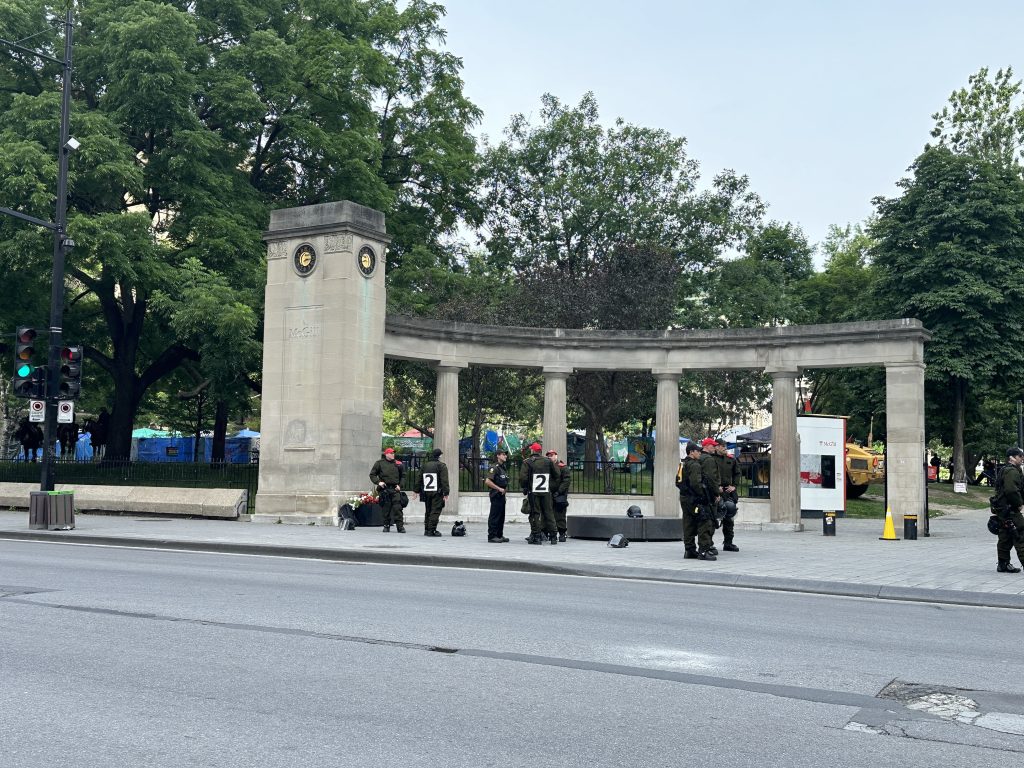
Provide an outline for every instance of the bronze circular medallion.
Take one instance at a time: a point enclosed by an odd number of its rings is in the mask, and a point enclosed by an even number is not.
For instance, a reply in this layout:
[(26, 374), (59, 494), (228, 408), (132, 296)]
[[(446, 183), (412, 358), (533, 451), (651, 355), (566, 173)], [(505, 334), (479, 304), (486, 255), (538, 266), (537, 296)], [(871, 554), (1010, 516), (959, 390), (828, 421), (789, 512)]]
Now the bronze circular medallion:
[(357, 264), (361, 274), (365, 277), (370, 277), (374, 273), (377, 262), (377, 256), (373, 249), (369, 246), (363, 246), (357, 254)]
[(296, 271), (299, 275), (304, 277), (309, 275), (315, 268), (318, 260), (317, 253), (311, 244), (304, 243), (295, 250), (293, 260), (293, 264)]

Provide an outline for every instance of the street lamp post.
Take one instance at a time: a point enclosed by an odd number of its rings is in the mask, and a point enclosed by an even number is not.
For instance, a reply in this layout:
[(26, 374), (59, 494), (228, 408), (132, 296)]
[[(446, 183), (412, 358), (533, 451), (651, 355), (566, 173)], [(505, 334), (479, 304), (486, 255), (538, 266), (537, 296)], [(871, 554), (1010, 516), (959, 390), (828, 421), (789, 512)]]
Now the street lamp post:
[(53, 264), (49, 330), (49, 349), (46, 382), (44, 437), (40, 486), (43, 491), (54, 490), (54, 446), (61, 361), (65, 263), (66, 253), (74, 244), (66, 235), (68, 158), (69, 152), (78, 145), (70, 136), (69, 124), (70, 120), (73, 22), (72, 3), (68, 1), (64, 24), (64, 56), (62, 61), (4, 39), (0, 41), (10, 47), (60, 64), (63, 70), (58, 173), (55, 221), (51, 223), (0, 206), (0, 212), (52, 230), (54, 234)]

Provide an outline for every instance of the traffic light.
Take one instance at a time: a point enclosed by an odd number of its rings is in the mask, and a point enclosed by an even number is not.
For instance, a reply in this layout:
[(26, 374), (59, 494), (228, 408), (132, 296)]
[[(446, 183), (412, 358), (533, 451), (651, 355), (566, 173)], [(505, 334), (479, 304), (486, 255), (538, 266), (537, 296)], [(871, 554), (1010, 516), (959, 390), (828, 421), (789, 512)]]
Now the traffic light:
[(81, 345), (64, 346), (61, 353), (61, 362), (59, 390), (60, 399), (73, 399), (79, 397), (81, 385), (83, 349)]
[(15, 394), (20, 397), (34, 397), (33, 370), (34, 372), (33, 358), (35, 354), (35, 340), (37, 336), (36, 330), (31, 327), (17, 327), (15, 346), (15, 370), (12, 384)]

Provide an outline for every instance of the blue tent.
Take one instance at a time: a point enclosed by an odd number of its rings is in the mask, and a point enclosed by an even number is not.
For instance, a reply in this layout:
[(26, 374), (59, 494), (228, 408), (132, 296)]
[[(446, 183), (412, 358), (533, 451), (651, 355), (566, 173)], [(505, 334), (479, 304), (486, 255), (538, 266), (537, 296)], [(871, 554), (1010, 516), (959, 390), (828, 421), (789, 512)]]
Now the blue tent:
[(260, 437), (260, 433), (247, 428), (243, 428), (237, 433), (232, 437), (237, 438), (256, 438)]

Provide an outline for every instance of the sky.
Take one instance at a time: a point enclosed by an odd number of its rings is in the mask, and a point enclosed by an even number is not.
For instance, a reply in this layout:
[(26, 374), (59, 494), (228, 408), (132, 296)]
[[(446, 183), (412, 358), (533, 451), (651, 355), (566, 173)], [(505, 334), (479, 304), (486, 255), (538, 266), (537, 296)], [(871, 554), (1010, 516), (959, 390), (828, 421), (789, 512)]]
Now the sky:
[(596, 95), (604, 125), (617, 119), (687, 137), (690, 156), (699, 162), (705, 183), (725, 167), (749, 176), (753, 190), (769, 205), (768, 218), (800, 225), (813, 244), (824, 240), (830, 225), (862, 222), (873, 212), (872, 197), (897, 195), (896, 183), (930, 139), (933, 114), (982, 67), (1009, 67), (1024, 76), (1020, 35), (1024, 25), (1024, 2), (1005, 0), (863, 0), (839, 2), (801, 0), (700, 2), (660, 0), (439, 0), (446, 9), (447, 48), (462, 58), (466, 95), (485, 111), (477, 132), (497, 142), (513, 114), (538, 117), (541, 95), (548, 92), (573, 105), (589, 90)]

